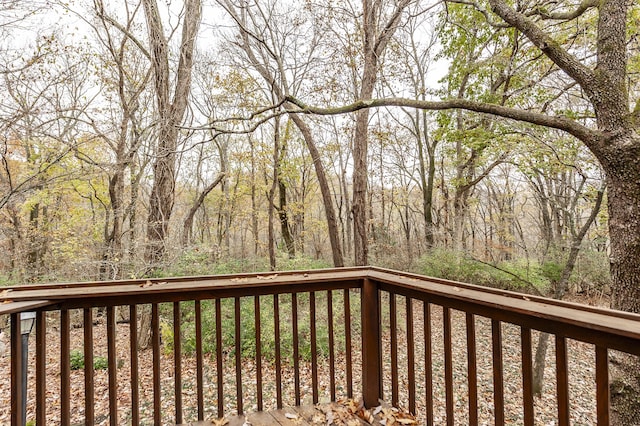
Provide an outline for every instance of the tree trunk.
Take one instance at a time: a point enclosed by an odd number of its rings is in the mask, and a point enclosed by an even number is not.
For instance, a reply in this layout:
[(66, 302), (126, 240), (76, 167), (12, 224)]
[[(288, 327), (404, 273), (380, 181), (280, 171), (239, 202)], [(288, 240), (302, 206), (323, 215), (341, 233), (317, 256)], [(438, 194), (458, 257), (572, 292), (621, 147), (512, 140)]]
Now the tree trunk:
[(289, 219), (287, 211), (287, 204), (286, 187), (279, 173), (278, 175), (278, 184), (279, 198), (278, 215), (281, 227), (281, 231), (287, 250), (289, 258), (292, 259), (295, 257), (295, 249), (294, 240), (290, 230)]
[(207, 195), (221, 182), (225, 175), (222, 173), (217, 176), (215, 180), (201, 192), (189, 211), (183, 223), (183, 228), (182, 243), (183, 247), (187, 247), (190, 242), (194, 218), (196, 213), (203, 203)]
[(302, 134), (312, 159), (323, 201), (323, 205), (326, 219), (330, 243), (332, 250), (333, 263), (335, 267), (344, 267), (344, 258), (340, 240), (339, 228), (329, 184), (322, 161), (320, 153), (317, 148), (310, 128), (298, 115), (292, 114), (291, 118)]
[(183, 119), (190, 91), (194, 48), (201, 12), (200, 0), (187, 0), (185, 4), (179, 62), (176, 77), (173, 98), (170, 97), (170, 85), (169, 50), (168, 41), (165, 36), (157, 3), (153, 0), (142, 0), (146, 18), (154, 77), (155, 95), (159, 118), (158, 141), (156, 153), (156, 161), (153, 167), (154, 180), (149, 201), (149, 213), (147, 221), (147, 245), (146, 256), (148, 271), (152, 271), (158, 267), (163, 259), (166, 251), (165, 243), (174, 202), (176, 173), (176, 153), (178, 141), (178, 127)]

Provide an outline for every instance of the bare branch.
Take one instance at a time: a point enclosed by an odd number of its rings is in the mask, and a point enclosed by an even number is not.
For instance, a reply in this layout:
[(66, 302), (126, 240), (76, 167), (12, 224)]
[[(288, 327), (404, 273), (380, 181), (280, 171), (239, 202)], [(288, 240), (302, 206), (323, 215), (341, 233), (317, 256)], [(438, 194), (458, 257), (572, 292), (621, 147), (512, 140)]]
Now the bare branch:
[(531, 12), (527, 14), (527, 16), (536, 15), (542, 17), (543, 19), (560, 20), (571, 20), (576, 18), (584, 14), (588, 10), (597, 7), (599, 3), (599, 0), (583, 0), (582, 2), (575, 10), (562, 12), (550, 12), (544, 9), (537, 7)]
[(331, 108), (325, 108), (310, 106), (289, 95), (286, 100), (299, 107), (299, 111), (288, 111), (293, 112), (322, 115), (340, 115), (364, 109), (395, 106), (400, 107), (406, 107), (427, 110), (441, 110), (460, 109), (493, 115), (529, 123), (558, 129), (566, 132), (585, 142), (589, 146), (594, 146), (602, 135), (597, 131), (582, 125), (567, 117), (561, 116), (552, 116), (533, 111), (517, 109), (498, 105), (461, 99), (453, 99), (442, 101), (430, 101), (399, 98), (389, 98), (369, 100), (360, 100), (347, 105)]

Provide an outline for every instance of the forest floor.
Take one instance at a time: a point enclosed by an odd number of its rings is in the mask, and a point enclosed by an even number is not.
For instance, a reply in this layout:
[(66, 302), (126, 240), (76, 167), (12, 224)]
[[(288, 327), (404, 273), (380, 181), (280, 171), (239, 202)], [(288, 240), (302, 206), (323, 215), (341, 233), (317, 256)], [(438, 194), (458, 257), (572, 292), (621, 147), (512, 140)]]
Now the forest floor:
[[(595, 424), (595, 351), (594, 346), (568, 340), (571, 424)], [(505, 416), (507, 424), (523, 424), (520, 328), (514, 325), (502, 324)], [(491, 337), (491, 321), (486, 318), (476, 317), (479, 421), (481, 425), (493, 424), (494, 418)], [(467, 360), (465, 315), (455, 310), (452, 315), (452, 332), (455, 423), (468, 424)], [(435, 424), (443, 424), (445, 420), (444, 352), (441, 308), (434, 307), (431, 314), (432, 332), (432, 354), (434, 414)], [(130, 399), (129, 324), (118, 324), (116, 333), (119, 424), (130, 424)], [(49, 321), (47, 345), (47, 417), (50, 424), (60, 423), (60, 405), (59, 338), (48, 338), (58, 336), (57, 321)], [(534, 398), (536, 425), (556, 425), (555, 348), (552, 336), (547, 350), (544, 389), (541, 396)], [(422, 309), (415, 308), (414, 313), (414, 330), (417, 420), (423, 423), (426, 415), (425, 360)], [(152, 424), (153, 391), (152, 382), (152, 351), (148, 349), (139, 352), (140, 413), (143, 424)], [(174, 364), (172, 352), (163, 350), (161, 360), (162, 424), (175, 424), (174, 393)], [(184, 355), (182, 361), (184, 423), (196, 421), (196, 357)], [(218, 418), (216, 361), (214, 356), (205, 356), (203, 369), (204, 383), (205, 418), (210, 420)], [(408, 404), (408, 390), (406, 324), (404, 319), (398, 323), (398, 358), (399, 406), (406, 411)], [(257, 411), (256, 360), (243, 359), (241, 367), (244, 412)], [(224, 354), (223, 363), (225, 413), (228, 417), (236, 412), (236, 369), (234, 356), (231, 352)], [(95, 370), (95, 411), (97, 424), (108, 424), (108, 370)], [(82, 424), (84, 416), (84, 374), (81, 368), (70, 373), (72, 424)], [(6, 372), (0, 379), (0, 425), (10, 424), (10, 357), (6, 352), (0, 359), (0, 371)], [(272, 363), (262, 360), (262, 373), (264, 410), (276, 409), (275, 390), (275, 369)], [(391, 402), (390, 335), (385, 323), (383, 339), (384, 401)], [(353, 404), (347, 399), (344, 350), (336, 352), (336, 383), (337, 397), (343, 405)], [(292, 364), (286, 363), (281, 374), (285, 407), (294, 405), (294, 373)], [(329, 404), (329, 360), (321, 359), (318, 366), (320, 404)], [(353, 351), (353, 387), (355, 396), (359, 394), (361, 364), (359, 330), (354, 330)], [(300, 362), (302, 405), (311, 405), (311, 366), (309, 362)], [(107, 348), (104, 317), (98, 317), (94, 330), (94, 354), (106, 356)], [(35, 376), (29, 371), (28, 420), (35, 417)], [(71, 349), (83, 350), (83, 328), (71, 329)], [(35, 339), (31, 338), (29, 347), (30, 365), (34, 365)], [(538, 332), (533, 332), (534, 352), (538, 339)], [(333, 424), (341, 424), (337, 415)], [(337, 337), (336, 346), (341, 346)]]

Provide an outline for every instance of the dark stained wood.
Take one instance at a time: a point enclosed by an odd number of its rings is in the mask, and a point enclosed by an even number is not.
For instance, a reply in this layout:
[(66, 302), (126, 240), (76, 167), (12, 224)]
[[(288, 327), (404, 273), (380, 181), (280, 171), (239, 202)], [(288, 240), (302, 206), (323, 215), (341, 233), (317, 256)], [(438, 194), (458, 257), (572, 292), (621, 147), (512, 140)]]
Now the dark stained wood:
[(448, 426), (454, 425), (454, 406), (453, 383), (453, 365), (452, 342), (451, 317), (451, 309), (444, 307), (443, 310), (443, 346), (444, 350), (445, 386), (445, 398), (446, 418), (446, 422)]
[(640, 329), (637, 324), (640, 319), (640, 315), (564, 302), (511, 292), (503, 291), (465, 284), (434, 279), (408, 274), (382, 272), (376, 268), (372, 268), (368, 275), (377, 281), (380, 289), (384, 291), (392, 291), (396, 293), (463, 311), (553, 334), (561, 333), (574, 339), (633, 354), (640, 355)]
[(292, 329), (293, 351), (294, 377), (295, 405), (297, 406), (301, 404), (300, 386), (299, 352), (299, 345), (298, 322), (298, 311), (297, 294), (293, 292), (291, 296), (292, 314)]
[(424, 341), (425, 353), (424, 365), (425, 373), (426, 412), (426, 420), (428, 426), (434, 426), (433, 403), (433, 381), (432, 358), (432, 345), (431, 312), (431, 308), (429, 303), (423, 300)]
[(242, 352), (241, 329), (241, 316), (240, 305), (241, 301), (239, 297), (234, 298), (235, 326), (235, 359), (236, 381), (236, 405), (238, 414), (242, 415), (244, 411), (243, 408), (242, 377)]
[(13, 390), (11, 394), (11, 426), (19, 426), (22, 422), (21, 416), (23, 403), (22, 370), (24, 367), (22, 364), (22, 340), (20, 330), (20, 313), (12, 313), (10, 319), (11, 347), (11, 389)]
[(5, 293), (5, 287), (0, 292), (0, 315), (9, 315), (11, 314), (29, 311), (36, 311), (42, 308), (51, 307), (55, 306), (57, 302), (45, 300), (16, 301), (13, 296), (17, 296), (19, 300), (21, 293), (13, 293), (9, 291)]
[(377, 286), (370, 279), (364, 279), (363, 283), (361, 301), (362, 306), (361, 309), (362, 316), (361, 320), (362, 328), (362, 349), (363, 375), (362, 379), (363, 393), (363, 399), (366, 407), (373, 407), (378, 405), (378, 401), (382, 395), (380, 369), (381, 369), (380, 336), (380, 317), (379, 292)]
[(477, 365), (476, 329), (475, 324), (475, 317), (473, 314), (467, 313), (465, 317), (466, 323), (467, 358), (468, 374), (468, 386), (469, 400), (468, 404), (469, 410), (469, 425), (474, 426), (478, 426), (478, 410)]
[(182, 423), (182, 374), (181, 341), (181, 311), (180, 302), (174, 302), (173, 307), (173, 338), (174, 360), (174, 391), (175, 413), (175, 423)]
[(413, 300), (407, 296), (406, 301), (406, 321), (407, 343), (407, 368), (408, 382), (409, 404), (409, 410), (412, 414), (416, 414), (416, 394), (415, 371), (415, 361), (414, 338), (414, 329)]
[[(111, 426), (118, 426), (118, 399), (117, 390), (118, 386), (117, 379), (117, 365), (116, 342), (116, 332), (115, 309), (113, 306), (107, 307), (107, 347), (109, 394), (109, 421)], [(93, 362), (90, 366), (93, 367)]]
[(555, 335), (556, 357), (556, 379), (557, 397), (558, 419), (558, 426), (570, 426), (570, 421), (569, 388), (568, 381), (568, 369), (567, 342), (565, 336)]
[(345, 348), (346, 366), (347, 398), (353, 398), (353, 374), (352, 359), (351, 318), (350, 295), (350, 289), (344, 289), (343, 292), (344, 314), (345, 334)]
[(532, 343), (531, 330), (523, 327), (521, 330), (521, 345), (522, 367), (523, 393), (523, 408), (524, 422), (525, 426), (534, 426), (534, 412), (533, 389), (533, 372), (532, 349)]
[(204, 420), (204, 391), (203, 368), (202, 328), (202, 312), (200, 300), (196, 300), (194, 304), (195, 317), (196, 349), (196, 384), (197, 400), (198, 420), (200, 421)]
[(260, 296), (254, 296), (254, 310), (255, 332), (256, 356), (256, 383), (257, 405), (258, 412), (263, 410), (262, 362), (261, 339), (261, 315)]
[(282, 392), (282, 384), (281, 353), (280, 323), (279, 295), (274, 293), (273, 297), (274, 313), (274, 332), (275, 352), (276, 396), (276, 406), (279, 410), (283, 407)]
[(502, 329), (501, 322), (496, 320), (492, 320), (492, 344), (493, 366), (494, 407), (495, 426), (501, 426), (505, 424), (504, 405), (503, 360), (502, 351)]
[(46, 378), (47, 364), (46, 360), (47, 332), (46, 312), (42, 311), (38, 311), (36, 315), (36, 425), (42, 425), (46, 424)]
[(315, 292), (310, 292), (309, 297), (310, 327), (310, 334), (312, 379), (312, 398), (313, 404), (318, 403), (319, 396), (318, 383), (318, 364), (317, 341), (316, 314), (316, 301)]
[[(198, 276), (176, 277), (150, 278), (127, 280), (111, 280), (101, 281), (31, 284), (3, 287), (3, 290), (24, 290), (35, 291), (69, 289), (98, 286), (104, 289), (109, 287), (122, 288), (129, 286), (135, 286), (143, 289), (160, 285), (171, 285), (176, 284), (185, 288), (189, 288), (213, 281), (223, 283), (227, 285), (253, 286), (259, 284), (270, 285), (269, 281), (284, 282), (304, 282), (303, 287), (314, 282), (322, 282), (347, 281), (360, 278), (367, 274), (371, 267), (343, 267), (330, 269), (305, 271), (279, 271), (275, 274), (250, 272), (246, 273), (225, 274)], [(342, 284), (339, 288), (346, 288)]]
[(108, 282), (76, 283), (57, 285), (27, 286), (7, 288), (8, 292), (0, 294), (0, 303), (6, 300), (36, 302), (52, 305), (62, 301), (70, 307), (82, 307), (95, 303), (94, 299), (100, 299), (103, 304), (121, 304), (124, 297), (128, 303), (168, 302), (208, 298), (213, 293), (222, 298), (244, 295), (263, 295), (315, 291), (325, 291), (330, 289), (359, 288), (364, 269), (353, 269), (345, 268), (336, 270), (280, 273), (274, 274), (240, 274), (232, 276), (222, 275), (220, 276), (164, 279), (128, 280)]
[(397, 322), (396, 299), (394, 293), (390, 293), (389, 298), (390, 344), (391, 370), (391, 384), (392, 406), (398, 406), (398, 365)]
[(217, 387), (217, 405), (218, 417), (221, 418), (224, 416), (224, 383), (222, 358), (223, 354), (222, 343), (222, 331), (221, 308), (221, 301), (218, 297), (215, 301), (215, 312), (216, 334), (216, 365)]
[(597, 411), (597, 426), (608, 426), (610, 421), (610, 391), (608, 366), (609, 362), (608, 357), (608, 350), (604, 347), (596, 346), (596, 389)]
[(335, 363), (334, 333), (333, 301), (333, 293), (330, 289), (327, 293), (327, 307), (328, 329), (329, 358), (330, 392), (331, 401), (335, 401), (336, 397)]
[(153, 370), (153, 410), (154, 424), (161, 424), (161, 393), (160, 360), (160, 332), (159, 319), (158, 304), (154, 302), (151, 306), (151, 340), (152, 348)]
[(130, 337), (129, 341), (130, 349), (130, 376), (131, 398), (131, 418), (132, 426), (137, 426), (140, 422), (139, 414), (140, 410), (139, 403), (139, 382), (138, 359), (138, 310), (136, 305), (130, 305), (129, 310), (129, 331)]
[[(278, 294), (292, 294), (296, 385), (297, 403), (301, 402), (300, 383), (298, 313), (311, 320), (312, 328), (312, 375), (313, 401), (318, 400), (316, 307), (315, 291), (327, 291), (327, 308), (331, 341), (333, 333), (332, 290), (344, 291), (344, 309), (347, 392), (359, 399), (359, 391), (352, 391), (352, 359), (350, 289), (360, 288), (360, 295), (363, 360), (363, 393), (368, 406), (377, 405), (382, 392), (380, 292), (385, 291), (392, 295), (392, 368), (395, 372), (391, 391), (396, 402), (408, 395), (409, 406), (416, 403), (411, 389), (415, 384), (413, 342), (415, 332), (411, 323), (413, 299), (422, 301), (424, 311), (425, 371), (426, 399), (426, 424), (434, 425), (432, 391), (430, 305), (442, 306), (445, 318), (445, 383), (447, 422), (452, 422), (451, 405), (454, 399), (450, 377), (451, 339), (451, 308), (464, 312), (467, 320), (467, 342), (470, 424), (477, 424), (477, 372), (474, 316), (479, 314), (492, 320), (492, 340), (495, 424), (504, 424), (504, 403), (501, 322), (521, 326), (524, 425), (534, 424), (535, 414), (530, 393), (531, 329), (552, 332), (556, 338), (557, 404), (559, 425), (569, 425), (569, 387), (567, 369), (567, 338), (594, 344), (596, 348), (596, 379), (598, 424), (608, 424), (610, 415), (607, 352), (613, 349), (640, 355), (640, 316), (552, 300), (374, 268), (351, 268), (305, 273), (244, 274), (236, 276), (180, 278), (161, 280), (124, 281), (117, 285), (89, 283), (64, 285), (24, 286), (0, 294), (0, 313), (17, 313), (31, 306), (44, 325), (45, 311), (60, 311), (61, 424), (69, 424), (69, 308), (85, 307), (85, 324), (92, 323), (90, 309), (106, 305), (109, 360), (109, 394), (112, 425), (117, 421), (117, 400), (112, 402), (118, 386), (115, 380), (115, 336), (114, 305), (129, 304), (132, 313), (131, 338), (132, 424), (138, 424), (138, 381), (136, 344), (135, 302), (152, 303), (152, 329), (154, 409), (154, 422), (160, 424), (160, 343), (158, 303), (168, 301), (178, 306), (181, 301), (216, 299), (216, 329), (219, 414), (223, 415), (221, 313), (220, 298), (227, 297), (236, 299), (236, 358), (242, 349), (238, 333), (240, 322), (239, 301), (241, 297), (253, 297), (256, 304), (256, 325), (257, 353), (261, 352), (260, 338), (259, 297), (265, 294), (274, 295), (274, 318), (279, 323)], [(400, 390), (398, 381), (397, 297), (406, 297), (408, 380)], [(46, 388), (44, 379), (46, 334), (37, 331), (36, 348), (42, 348), (36, 356), (36, 417), (42, 424), (46, 423)], [(12, 359), (12, 423), (16, 416), (16, 391), (20, 385), (15, 383), (21, 370), (20, 361)], [(179, 349), (175, 355), (176, 420), (181, 420), (178, 410), (181, 390), (179, 373), (180, 353)], [(309, 311), (300, 312), (296, 296), (297, 292), (310, 292)], [(92, 332), (91, 327), (85, 327), (85, 362), (90, 365)], [(279, 324), (276, 329), (276, 382), (281, 379)], [(242, 373), (236, 369), (237, 402), (242, 413)], [(334, 367), (330, 366), (329, 391), (335, 396)], [(16, 354), (21, 339), (12, 339), (11, 349)], [(87, 424), (92, 424), (92, 410), (86, 406)], [(92, 388), (90, 373), (85, 375), (85, 388)], [(282, 407), (281, 381), (278, 386), (278, 406)], [(202, 420), (204, 402), (199, 398), (199, 416)], [(330, 359), (333, 355), (335, 342), (330, 342)], [(88, 392), (84, 402), (91, 405)], [(180, 336), (180, 330), (174, 329), (174, 336)], [(261, 353), (255, 363), (260, 365)]]
[(93, 366), (94, 362), (93, 351), (93, 317), (91, 308), (85, 308), (83, 313), (84, 331), (84, 378), (85, 414), (85, 425), (89, 426), (94, 424), (94, 370)]
[(66, 426), (70, 425), (70, 327), (69, 310), (61, 310), (60, 313), (60, 411), (61, 409), (60, 417), (61, 425)]

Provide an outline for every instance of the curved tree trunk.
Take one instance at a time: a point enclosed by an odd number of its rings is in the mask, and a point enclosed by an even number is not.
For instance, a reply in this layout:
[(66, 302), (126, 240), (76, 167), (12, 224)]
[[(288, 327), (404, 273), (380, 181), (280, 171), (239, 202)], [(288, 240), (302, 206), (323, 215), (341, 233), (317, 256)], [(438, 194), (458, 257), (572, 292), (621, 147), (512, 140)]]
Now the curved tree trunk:
[(195, 201), (188, 213), (183, 223), (182, 245), (186, 246), (190, 243), (194, 218), (196, 213), (203, 203), (206, 197), (222, 180), (225, 176), (225, 173), (220, 173), (212, 183), (203, 190)]

